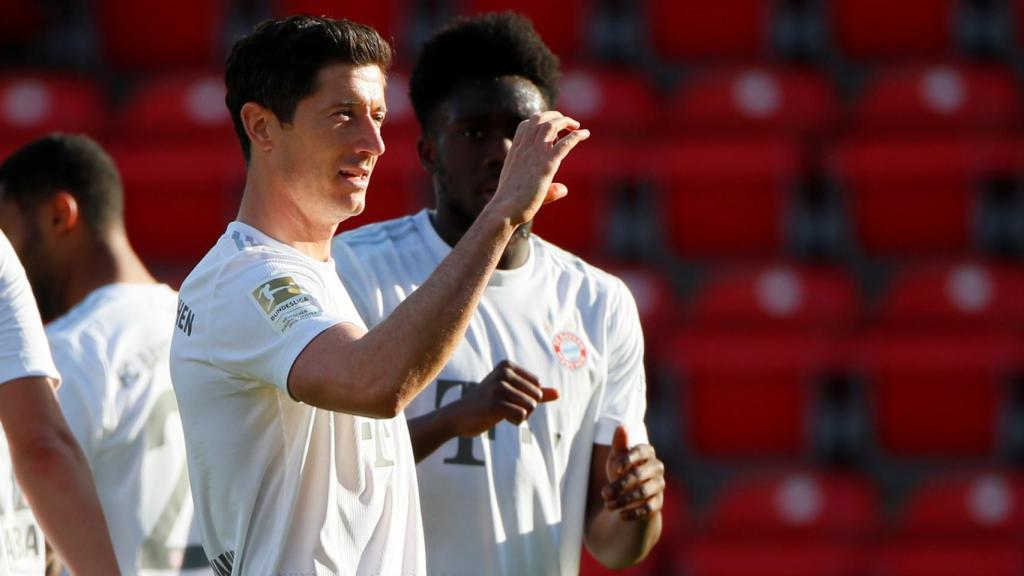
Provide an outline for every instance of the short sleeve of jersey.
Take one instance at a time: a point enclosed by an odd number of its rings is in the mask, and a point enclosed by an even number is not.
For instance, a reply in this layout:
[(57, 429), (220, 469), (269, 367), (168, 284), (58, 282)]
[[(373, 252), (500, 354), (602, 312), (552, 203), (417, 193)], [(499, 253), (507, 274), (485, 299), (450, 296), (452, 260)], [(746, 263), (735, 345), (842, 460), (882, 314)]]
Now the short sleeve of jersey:
[(101, 360), (102, 354), (97, 348), (96, 342), (87, 338), (79, 338), (73, 341), (58, 335), (50, 334), (50, 345), (54, 360), (62, 376), (63, 382), (57, 393), (62, 412), (72, 432), (91, 464), (94, 460), (104, 435), (106, 416), (104, 412), (107, 378), (106, 371)]
[(206, 352), (211, 364), (234, 376), (239, 383), (246, 381), (268, 382), (286, 392), (288, 376), (295, 359), (316, 336), (331, 326), (345, 322), (360, 324), (359, 319), (335, 312), (330, 303), (340, 295), (330, 295), (324, 281), (306, 267), (283, 258), (248, 258), (241, 261), (228, 263), (221, 272), (206, 310), (209, 345)]
[(360, 316), (368, 327), (372, 327), (378, 324), (383, 319), (384, 311), (383, 299), (380, 290), (380, 284), (374, 271), (369, 267), (364, 265), (357, 254), (345, 241), (343, 237), (336, 237), (333, 242), (332, 253), (338, 275), (346, 288)]
[(0, 233), (0, 384), (19, 378), (34, 376), (44, 376), (59, 380), (59, 375), (53, 363), (36, 303), (23, 268), (6, 236)]
[(635, 301), (625, 284), (616, 279), (615, 284), (617, 288), (610, 296), (613, 300), (609, 315), (608, 374), (605, 395), (602, 401), (594, 442), (601, 445), (610, 445), (616, 428), (621, 425), (626, 427), (631, 445), (647, 443), (648, 437), (644, 420), (646, 409), (646, 379), (643, 360), (644, 350), (643, 336)]

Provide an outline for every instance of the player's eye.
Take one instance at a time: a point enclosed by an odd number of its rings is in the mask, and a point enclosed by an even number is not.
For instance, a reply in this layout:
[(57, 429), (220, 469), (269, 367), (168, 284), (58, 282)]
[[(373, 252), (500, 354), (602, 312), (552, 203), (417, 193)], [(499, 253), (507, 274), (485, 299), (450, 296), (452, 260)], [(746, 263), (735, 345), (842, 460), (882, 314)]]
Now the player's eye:
[(462, 131), (462, 136), (468, 139), (473, 140), (481, 140), (484, 136), (484, 131), (480, 129), (473, 128), (469, 128)]

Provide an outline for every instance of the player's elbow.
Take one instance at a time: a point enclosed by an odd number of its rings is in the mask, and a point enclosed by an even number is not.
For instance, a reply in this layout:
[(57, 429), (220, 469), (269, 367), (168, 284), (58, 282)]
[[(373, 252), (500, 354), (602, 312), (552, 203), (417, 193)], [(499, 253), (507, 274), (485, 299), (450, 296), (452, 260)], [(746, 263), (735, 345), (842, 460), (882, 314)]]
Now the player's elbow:
[(35, 479), (49, 477), (56, 475), (67, 475), (72, 467), (86, 465), (77, 442), (69, 430), (48, 428), (37, 431), (29, 437), (13, 440), (10, 445), (11, 456), (19, 482), (23, 485), (31, 484)]
[(393, 387), (375, 384), (378, 380), (371, 376), (351, 375), (347, 381), (335, 380), (327, 381), (291, 379), (289, 383), (289, 391), (294, 398), (302, 402), (321, 409), (373, 418), (392, 418), (401, 413), (406, 404)]
[(385, 398), (380, 402), (377, 410), (374, 416), (383, 419), (389, 419), (397, 417), (404, 410), (406, 403), (396, 397)]

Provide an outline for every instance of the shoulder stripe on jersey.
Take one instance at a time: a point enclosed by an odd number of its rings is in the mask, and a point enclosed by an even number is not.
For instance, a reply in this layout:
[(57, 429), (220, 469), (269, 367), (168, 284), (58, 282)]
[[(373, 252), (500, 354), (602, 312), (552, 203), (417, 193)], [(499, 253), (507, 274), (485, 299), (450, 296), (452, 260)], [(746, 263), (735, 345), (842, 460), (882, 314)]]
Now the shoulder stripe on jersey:
[(210, 560), (210, 564), (216, 575), (217, 576), (231, 576), (235, 555), (235, 551), (228, 551), (215, 558)]
[(415, 221), (411, 218), (404, 218), (400, 220), (390, 222), (385, 225), (361, 228), (351, 232), (344, 240), (348, 245), (353, 247), (366, 244), (377, 243), (390, 239), (397, 240), (409, 235), (415, 231)]
[(242, 236), (239, 231), (236, 230), (232, 232), (232, 238), (238, 250), (241, 251), (246, 249), (246, 247), (255, 247), (260, 245), (253, 237), (248, 235)]

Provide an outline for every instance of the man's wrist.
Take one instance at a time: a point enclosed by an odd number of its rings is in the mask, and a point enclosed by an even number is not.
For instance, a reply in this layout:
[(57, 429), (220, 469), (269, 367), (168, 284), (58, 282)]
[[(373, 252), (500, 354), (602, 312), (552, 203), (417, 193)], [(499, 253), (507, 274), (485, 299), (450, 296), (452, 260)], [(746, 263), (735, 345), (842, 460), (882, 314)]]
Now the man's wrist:
[(484, 208), (476, 220), (483, 228), (486, 231), (490, 233), (503, 234), (510, 238), (517, 226), (513, 221), (512, 217), (504, 214), (499, 203), (489, 202)]

